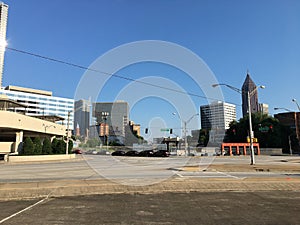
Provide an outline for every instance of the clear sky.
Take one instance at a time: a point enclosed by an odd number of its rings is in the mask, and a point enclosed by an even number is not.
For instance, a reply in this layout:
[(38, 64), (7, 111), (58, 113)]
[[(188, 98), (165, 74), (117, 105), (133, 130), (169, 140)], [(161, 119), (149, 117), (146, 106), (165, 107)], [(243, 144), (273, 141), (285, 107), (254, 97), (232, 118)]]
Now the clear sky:
[[(274, 113), (273, 107), (281, 107), (296, 110), (296, 104), (290, 100), (296, 98), (300, 102), (300, 1), (296, 0), (209, 0), (205, 1), (199, 0), (90, 0), (85, 1), (73, 0), (32, 0), (20, 1), (6, 0), (5, 3), (9, 5), (7, 39), (9, 47), (34, 53), (88, 67), (99, 57), (118, 46), (137, 41), (148, 40), (159, 40), (174, 43), (188, 49), (202, 59), (210, 69), (219, 83), (225, 83), (241, 88), (248, 70), (256, 85), (265, 85), (266, 89), (259, 91), (259, 101), (269, 104), (270, 114)], [(84, 74), (85, 70), (44, 60), (12, 51), (6, 50), (3, 85), (15, 85), (40, 89), (52, 90), (55, 96), (73, 98), (79, 82)], [(166, 78), (167, 83), (157, 81), (161, 86), (168, 85), (172, 88), (177, 85), (185, 91), (199, 95), (190, 97), (195, 105), (197, 114), (200, 105), (207, 104), (207, 100), (200, 97), (204, 95), (203, 90), (184, 72), (178, 68), (160, 63), (149, 63), (137, 63), (121, 69), (116, 74), (133, 79), (142, 79), (152, 77)], [(130, 118), (144, 127), (173, 127), (179, 135), (181, 126), (178, 117), (172, 115), (177, 106), (168, 101), (168, 94), (162, 92), (156, 96), (144, 96), (131, 109)], [(121, 90), (132, 85), (132, 81), (113, 77), (101, 89), (101, 93), (96, 101), (114, 101)], [(241, 115), (241, 96), (237, 93), (222, 87), (225, 101), (236, 104), (239, 118)], [(132, 89), (137, 96), (146, 89), (152, 89), (142, 84), (136, 84), (140, 89)], [(192, 120), (188, 126), (191, 130), (199, 128), (199, 122)], [(190, 115), (180, 115), (184, 121), (196, 113), (190, 109)], [(170, 96), (179, 96), (183, 94), (170, 91)], [(154, 82), (155, 78), (146, 81)], [(99, 72), (98, 76), (105, 76)]]

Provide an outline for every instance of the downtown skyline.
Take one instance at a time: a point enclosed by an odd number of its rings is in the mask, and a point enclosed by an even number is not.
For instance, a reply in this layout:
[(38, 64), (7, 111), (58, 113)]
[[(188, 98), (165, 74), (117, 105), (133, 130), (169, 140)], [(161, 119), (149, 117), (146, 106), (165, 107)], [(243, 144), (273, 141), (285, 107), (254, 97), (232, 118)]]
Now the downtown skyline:
[[(300, 5), (298, 1), (267, 1), (263, 2), (229, 1), (224, 2), (218, 1), (153, 1), (90, 1), (88, 5), (78, 1), (73, 1), (71, 5), (66, 1), (41, 2), (32, 0), (24, 2), (5, 1), (9, 6), (7, 33), (8, 47), (26, 51), (87, 67), (100, 56), (121, 45), (135, 41), (148, 40), (161, 40), (181, 45), (198, 55), (209, 66), (219, 83), (227, 83), (240, 89), (248, 71), (253, 81), (258, 85), (266, 85), (266, 90), (260, 90), (258, 94), (260, 102), (269, 104), (271, 114), (278, 113), (273, 111), (273, 107), (282, 107), (297, 111), (296, 105), (291, 100), (295, 98), (300, 100), (300, 96), (296, 89), (300, 71), (297, 61), (300, 57), (298, 40), (300, 36), (300, 20), (298, 12)], [(14, 85), (53, 91), (57, 96), (73, 98), (78, 84), (85, 71), (81, 69), (44, 60), (12, 51), (8, 49), (5, 54), (3, 86)], [(157, 76), (174, 81), (185, 91), (203, 96), (205, 95), (184, 72), (172, 66), (149, 62), (131, 65), (116, 72), (117, 74), (134, 80), (149, 76)], [(171, 115), (175, 108), (164, 100), (152, 96), (139, 101), (130, 112), (130, 119), (139, 123), (144, 127), (148, 127), (149, 121), (158, 118), (163, 118), (165, 126), (180, 128), (180, 121)], [(120, 90), (131, 82), (112, 77), (103, 89), (97, 101), (113, 101)], [(222, 87), (225, 102), (234, 103), (237, 107), (238, 119), (241, 115), (241, 96)], [(191, 96), (198, 110), (200, 106), (207, 104), (207, 100)], [(144, 87), (140, 83), (139, 93), (143, 92)], [(199, 129), (194, 124), (190, 129)], [(180, 95), (171, 91), (169, 95)]]

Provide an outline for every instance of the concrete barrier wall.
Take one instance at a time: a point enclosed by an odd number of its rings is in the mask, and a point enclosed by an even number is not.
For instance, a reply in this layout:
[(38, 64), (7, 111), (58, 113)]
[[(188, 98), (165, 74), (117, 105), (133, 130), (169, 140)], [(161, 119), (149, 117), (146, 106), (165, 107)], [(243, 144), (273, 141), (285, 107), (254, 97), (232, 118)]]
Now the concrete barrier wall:
[(6, 154), (11, 152), (13, 147), (14, 142), (0, 142), (0, 154)]
[(281, 155), (282, 153), (282, 149), (280, 148), (260, 148), (260, 151), (261, 155)]
[(8, 162), (27, 162), (44, 161), (49, 161), (62, 160), (75, 159), (76, 157), (76, 155), (74, 154), (70, 154), (66, 155), (44, 155), (26, 156), (9, 156)]

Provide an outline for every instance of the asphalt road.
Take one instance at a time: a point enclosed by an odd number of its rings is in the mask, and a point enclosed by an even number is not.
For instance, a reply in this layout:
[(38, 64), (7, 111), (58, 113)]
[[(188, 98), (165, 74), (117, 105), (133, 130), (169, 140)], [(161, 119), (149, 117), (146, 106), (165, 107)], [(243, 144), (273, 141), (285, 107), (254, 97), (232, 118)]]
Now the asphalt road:
[(86, 196), (51, 198), (42, 200), (12, 201), (0, 202), (0, 224), (8, 225), (31, 224), (29, 225), (52, 224), (108, 224), (120, 224), (124, 225), (131, 224), (178, 224), (182, 225), (186, 224), (190, 224), (194, 225), (199, 224), (269, 224), (300, 224), (300, 193), (287, 191), (272, 191), (270, 192), (218, 192), (200, 193), (196, 192), (186, 193), (141, 194), (119, 194)]
[[(209, 177), (216, 178), (231, 178), (242, 179), (254, 177), (284, 177), (288, 176), (295, 177), (299, 177), (300, 171), (300, 157), (289, 157), (283, 156), (279, 157), (261, 156), (256, 158), (258, 169), (260, 165), (269, 166), (290, 166), (291, 171), (279, 171), (267, 170), (257, 171), (249, 166), (249, 157), (181, 157), (159, 158), (127, 157), (117, 157), (94, 155), (79, 156), (79, 159), (74, 161), (33, 163), (17, 163), (13, 164), (0, 163), (0, 183), (23, 182), (31, 182), (51, 180), (76, 180), (104, 178), (127, 185), (148, 185), (154, 183), (160, 182), (171, 177), (182, 177), (205, 178)], [(194, 166), (194, 170), (181, 170), (185, 167), (190, 165)], [(228, 170), (226, 165), (239, 165), (239, 167)], [(138, 182), (142, 179), (142, 183)]]

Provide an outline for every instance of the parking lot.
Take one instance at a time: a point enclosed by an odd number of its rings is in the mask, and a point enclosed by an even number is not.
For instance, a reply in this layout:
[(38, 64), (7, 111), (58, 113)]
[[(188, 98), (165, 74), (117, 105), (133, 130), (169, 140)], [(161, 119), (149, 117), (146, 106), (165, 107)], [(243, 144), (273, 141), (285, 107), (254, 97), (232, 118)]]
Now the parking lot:
[(63, 197), (46, 199), (38, 204), (22, 212), (19, 211), (38, 202), (41, 200), (10, 201), (0, 202), (0, 223), (8, 225), (27, 224), (104, 224), (121, 224), (125, 225), (130, 224), (206, 224), (300, 224), (300, 203), (300, 192), (280, 191), (272, 191), (270, 192), (219, 192), (201, 193), (197, 192), (185, 193), (141, 194), (121, 194)]

